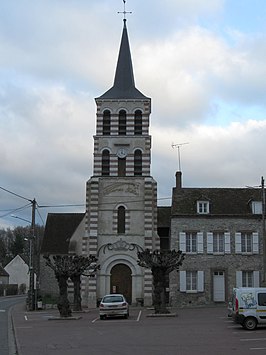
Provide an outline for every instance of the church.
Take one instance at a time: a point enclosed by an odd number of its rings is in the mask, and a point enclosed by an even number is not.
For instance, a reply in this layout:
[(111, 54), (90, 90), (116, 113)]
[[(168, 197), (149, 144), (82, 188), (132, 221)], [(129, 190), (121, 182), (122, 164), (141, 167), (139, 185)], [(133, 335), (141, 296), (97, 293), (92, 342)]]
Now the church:
[[(83, 255), (96, 255), (100, 268), (95, 278), (84, 278), (82, 284), (82, 298), (84, 303), (89, 306), (94, 306), (99, 299), (108, 293), (123, 293), (130, 303), (134, 303), (138, 300), (147, 305), (152, 304), (152, 279), (151, 272), (140, 267), (137, 263), (137, 251), (148, 249), (153, 250), (160, 247), (160, 242), (157, 232), (157, 184), (151, 175), (151, 137), (149, 133), (151, 106), (151, 99), (136, 88), (126, 22), (124, 18), (121, 41), (113, 86), (100, 96), (95, 99), (96, 105), (96, 133), (94, 137), (93, 174), (87, 182), (86, 189), (86, 214), (48, 214), (44, 239), (42, 245), (41, 253), (57, 254), (72, 253)], [(52, 276), (44, 266), (41, 259), (41, 290), (45, 292), (53, 292), (52, 288), (56, 286), (51, 280)]]
[[(185, 255), (185, 260), (178, 273), (173, 271), (168, 279), (167, 298), (170, 306), (202, 305), (228, 302), (234, 286), (258, 287), (266, 284), (265, 194), (263, 177), (262, 188), (189, 188), (183, 187), (181, 170), (176, 172), (176, 185), (172, 190), (172, 199), (171, 206), (157, 207), (157, 184), (151, 175), (151, 137), (149, 133), (151, 109), (151, 99), (136, 88), (128, 35), (126, 19), (124, 19), (120, 46), (113, 86), (96, 99), (96, 131), (94, 137), (93, 174), (86, 183), (86, 211), (82, 213), (48, 213), (45, 232), (40, 251), (40, 290), (42, 295), (58, 296), (57, 283), (51, 269), (46, 266), (42, 256), (46, 254), (74, 254), (86, 256), (93, 255), (97, 257), (100, 268), (94, 277), (82, 277), (82, 306), (94, 307), (106, 293), (123, 293), (130, 304), (152, 305), (152, 271), (140, 267), (137, 262), (137, 252), (143, 250), (169, 249), (182, 250)], [(69, 283), (69, 299), (73, 294), (73, 288)]]

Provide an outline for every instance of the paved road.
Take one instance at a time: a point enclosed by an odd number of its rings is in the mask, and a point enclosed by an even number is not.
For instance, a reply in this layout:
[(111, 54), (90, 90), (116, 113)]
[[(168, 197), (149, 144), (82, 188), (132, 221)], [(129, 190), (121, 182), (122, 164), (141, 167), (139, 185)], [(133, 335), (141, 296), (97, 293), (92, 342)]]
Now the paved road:
[(13, 316), (18, 342), (19, 355), (128, 355), (207, 355), (248, 355), (264, 355), (266, 351), (266, 327), (259, 328), (253, 332), (245, 331), (241, 326), (234, 324), (227, 314), (225, 307), (178, 309), (178, 316), (170, 318), (161, 318), (147, 317), (152, 312), (144, 308), (130, 308), (130, 319), (115, 319), (99, 320), (98, 311), (94, 310), (81, 314), (81, 318), (77, 320), (49, 320), (49, 318), (58, 314), (56, 310), (51, 310), (32, 312), (27, 312), (19, 305), (14, 307)]
[(25, 297), (17, 296), (13, 297), (0, 297), (0, 354), (3, 355), (11, 355), (15, 354), (15, 349), (14, 344), (13, 333), (11, 324), (9, 311), (11, 307), (18, 303), (23, 302), (24, 304), (25, 300)]

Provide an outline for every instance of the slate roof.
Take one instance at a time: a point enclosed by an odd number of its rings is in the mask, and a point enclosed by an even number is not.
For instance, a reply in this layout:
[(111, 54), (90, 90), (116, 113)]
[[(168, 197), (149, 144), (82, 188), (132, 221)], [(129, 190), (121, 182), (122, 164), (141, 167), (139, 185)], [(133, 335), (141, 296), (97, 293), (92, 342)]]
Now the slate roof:
[(44, 235), (41, 248), (41, 253), (43, 254), (47, 253), (52, 254), (67, 254), (68, 252), (69, 242), (71, 237), (77, 228), (84, 217), (85, 213), (49, 213), (47, 217), (45, 228)]
[(126, 24), (126, 20), (124, 20), (124, 24), (121, 41), (119, 53), (116, 70), (114, 82), (113, 86), (106, 92), (97, 99), (147, 99), (135, 86), (134, 76), (129, 43)]
[(243, 188), (173, 188), (172, 215), (198, 215), (197, 212), (196, 205), (198, 200), (209, 201), (210, 205), (210, 213), (204, 216), (212, 215), (235, 216), (250, 216), (258, 217), (258, 215), (253, 215), (251, 208), (251, 201), (261, 201), (261, 189)]
[(9, 275), (7, 271), (1, 266), (3, 265), (0, 265), (0, 277), (9, 277)]
[(166, 227), (170, 227), (171, 213), (171, 207), (169, 206), (158, 206), (157, 213), (157, 227), (159, 228)]

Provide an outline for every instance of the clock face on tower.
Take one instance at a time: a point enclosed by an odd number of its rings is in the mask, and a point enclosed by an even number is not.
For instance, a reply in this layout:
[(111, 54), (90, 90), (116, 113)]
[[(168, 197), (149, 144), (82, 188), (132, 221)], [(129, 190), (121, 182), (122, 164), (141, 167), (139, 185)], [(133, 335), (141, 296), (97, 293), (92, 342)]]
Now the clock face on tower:
[(124, 148), (119, 148), (117, 151), (117, 156), (120, 158), (125, 158), (127, 155), (127, 150)]

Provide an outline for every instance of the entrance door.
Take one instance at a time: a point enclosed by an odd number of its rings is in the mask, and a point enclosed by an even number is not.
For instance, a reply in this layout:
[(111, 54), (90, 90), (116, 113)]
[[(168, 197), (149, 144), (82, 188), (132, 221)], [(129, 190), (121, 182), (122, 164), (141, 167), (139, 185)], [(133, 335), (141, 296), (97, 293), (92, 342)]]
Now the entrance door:
[(128, 302), (129, 303), (131, 304), (132, 298), (132, 281), (131, 270), (127, 265), (123, 264), (117, 264), (112, 268), (111, 273), (111, 277), (110, 292), (113, 293), (120, 293), (124, 295)]
[(224, 302), (225, 300), (225, 281), (224, 272), (222, 271), (215, 271), (213, 274), (213, 298), (214, 302)]

